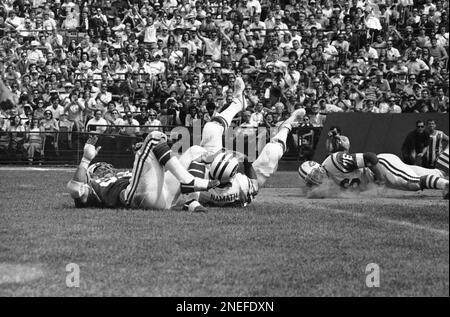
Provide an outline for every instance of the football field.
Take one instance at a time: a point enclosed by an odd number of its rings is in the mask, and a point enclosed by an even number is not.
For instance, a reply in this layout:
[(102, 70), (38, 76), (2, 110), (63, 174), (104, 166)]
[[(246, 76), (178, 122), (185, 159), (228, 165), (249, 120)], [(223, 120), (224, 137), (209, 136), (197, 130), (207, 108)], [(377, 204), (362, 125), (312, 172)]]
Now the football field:
[[(65, 192), (65, 185), (72, 175), (74, 170), (0, 168), (0, 296), (449, 296), (449, 202), (443, 200), (440, 191), (428, 191), (413, 193), (385, 190), (376, 194), (323, 199), (308, 199), (304, 197), (295, 172), (278, 172), (260, 192), (254, 203), (245, 208), (210, 208), (207, 214), (195, 214), (179, 210), (163, 211), (96, 209), (75, 209), (70, 198)], [(368, 287), (365, 280), (374, 272), (365, 271), (368, 264), (375, 264), (379, 269), (379, 287)], [(79, 268), (79, 285), (67, 284), (74, 265)]]

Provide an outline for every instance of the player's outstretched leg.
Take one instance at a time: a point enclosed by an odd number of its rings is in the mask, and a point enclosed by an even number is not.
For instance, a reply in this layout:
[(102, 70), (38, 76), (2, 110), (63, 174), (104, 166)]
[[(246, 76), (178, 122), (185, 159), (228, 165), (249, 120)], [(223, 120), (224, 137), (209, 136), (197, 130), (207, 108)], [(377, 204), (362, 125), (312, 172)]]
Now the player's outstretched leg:
[(408, 165), (401, 161), (401, 159), (395, 155), (391, 154), (378, 154), (378, 163), (380, 166), (382, 174), (387, 186), (393, 188), (402, 190), (415, 191), (426, 189), (436, 189), (445, 190), (448, 186), (448, 180), (443, 179), (441, 171), (422, 168), (415, 168), (414, 166)]
[(234, 86), (233, 101), (228, 107), (216, 116), (212, 118), (212, 121), (205, 124), (202, 133), (202, 140), (200, 146), (201, 146), (211, 153), (215, 153), (222, 148), (222, 136), (224, 132), (231, 124), (234, 117), (241, 111), (245, 110), (247, 106), (247, 102), (244, 95), (245, 84), (241, 77), (236, 78)]
[(129, 206), (133, 208), (139, 208), (150, 209), (157, 208), (166, 209), (167, 207), (159, 197), (163, 196), (164, 174), (163, 168), (158, 164), (152, 151), (156, 146), (167, 139), (166, 135), (160, 132), (154, 131), (148, 135), (136, 153), (130, 183), (126, 189), (121, 194), (121, 199)]
[(218, 186), (220, 182), (215, 180), (208, 180), (195, 177), (187, 171), (187, 170), (180, 162), (176, 156), (173, 156), (168, 144), (166, 142), (158, 144), (155, 148), (154, 146), (153, 152), (156, 158), (161, 165), (166, 167), (180, 182), (181, 193), (183, 194), (200, 191), (205, 191), (211, 188)]
[(288, 135), (292, 128), (292, 124), (298, 122), (305, 114), (305, 109), (298, 109), (291, 114), (291, 115), (280, 127), (279, 131), (263, 149), (261, 153), (252, 165), (256, 173), (259, 189), (263, 186), (270, 176), (276, 172), (278, 166), (278, 162), (286, 151), (286, 143)]
[(438, 169), (443, 172), (443, 173), (448, 179), (449, 175), (449, 146), (447, 146), (445, 150), (441, 153), (440, 154), (436, 160), (436, 169)]

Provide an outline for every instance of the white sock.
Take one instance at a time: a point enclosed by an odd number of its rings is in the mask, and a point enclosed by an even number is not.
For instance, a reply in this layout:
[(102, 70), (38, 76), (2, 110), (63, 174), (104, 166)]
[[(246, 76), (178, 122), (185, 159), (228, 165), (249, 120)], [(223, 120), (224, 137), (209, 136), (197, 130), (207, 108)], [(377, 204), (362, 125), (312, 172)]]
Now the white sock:
[(186, 168), (180, 162), (177, 157), (174, 156), (169, 159), (165, 165), (170, 172), (182, 183), (187, 184), (193, 181), (194, 180), (194, 176), (188, 172)]
[(228, 126), (230, 126), (233, 119), (242, 109), (242, 105), (240, 101), (236, 101), (236, 99), (234, 99), (230, 106), (221, 112), (218, 116), (223, 118), (227, 123)]
[(449, 181), (448, 180), (443, 178), (439, 178), (436, 185), (437, 189), (441, 189), (442, 190), (446, 189), (449, 185)]
[(286, 126), (282, 126), (278, 132), (274, 137), (273, 139), (274, 139), (284, 142), (282, 143), (286, 143), (287, 138), (290, 131), (290, 128)]

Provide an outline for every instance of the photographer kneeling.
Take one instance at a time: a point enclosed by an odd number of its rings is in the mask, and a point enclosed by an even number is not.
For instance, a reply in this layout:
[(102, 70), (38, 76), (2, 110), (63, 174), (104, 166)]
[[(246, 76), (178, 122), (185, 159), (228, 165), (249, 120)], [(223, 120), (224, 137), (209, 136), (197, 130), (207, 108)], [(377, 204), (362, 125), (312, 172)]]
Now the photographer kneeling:
[(341, 135), (341, 130), (339, 127), (335, 126), (331, 126), (329, 131), (328, 133), (328, 137), (326, 141), (326, 147), (328, 154), (331, 154), (340, 151), (348, 152), (350, 148), (350, 143), (349, 138), (343, 135)]

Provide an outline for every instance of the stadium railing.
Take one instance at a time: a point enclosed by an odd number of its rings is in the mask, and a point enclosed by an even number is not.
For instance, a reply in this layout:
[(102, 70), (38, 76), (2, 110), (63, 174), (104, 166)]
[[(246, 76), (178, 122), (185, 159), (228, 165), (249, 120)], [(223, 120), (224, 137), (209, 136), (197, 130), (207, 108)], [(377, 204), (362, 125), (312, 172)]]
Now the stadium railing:
[[(191, 146), (200, 142), (201, 135), (191, 127), (173, 126), (139, 126), (139, 133), (125, 133), (109, 129), (105, 133), (69, 131), (49, 132), (42, 132), (41, 149), (35, 151), (33, 161), (28, 161), (28, 143), (27, 132), (0, 132), (0, 165), (5, 164), (26, 165), (24, 164), (62, 166), (76, 166), (82, 158), (84, 145), (89, 136), (96, 134), (99, 138), (98, 145), (103, 147), (95, 161), (104, 161), (121, 168), (131, 168), (133, 164), (134, 154), (138, 144), (144, 140), (148, 133), (154, 130), (160, 130), (168, 135), (168, 142), (172, 147), (173, 151), (180, 154)], [(261, 128), (237, 128), (237, 130), (231, 130), (224, 132), (223, 141), (225, 147), (248, 155), (250, 161), (254, 161), (258, 156), (264, 145), (268, 143), (276, 130)], [(308, 160), (312, 158), (322, 127), (298, 128), (293, 130), (287, 141), (287, 150), (282, 160), (291, 162)], [(122, 126), (122, 128), (137, 128), (132, 126)]]

